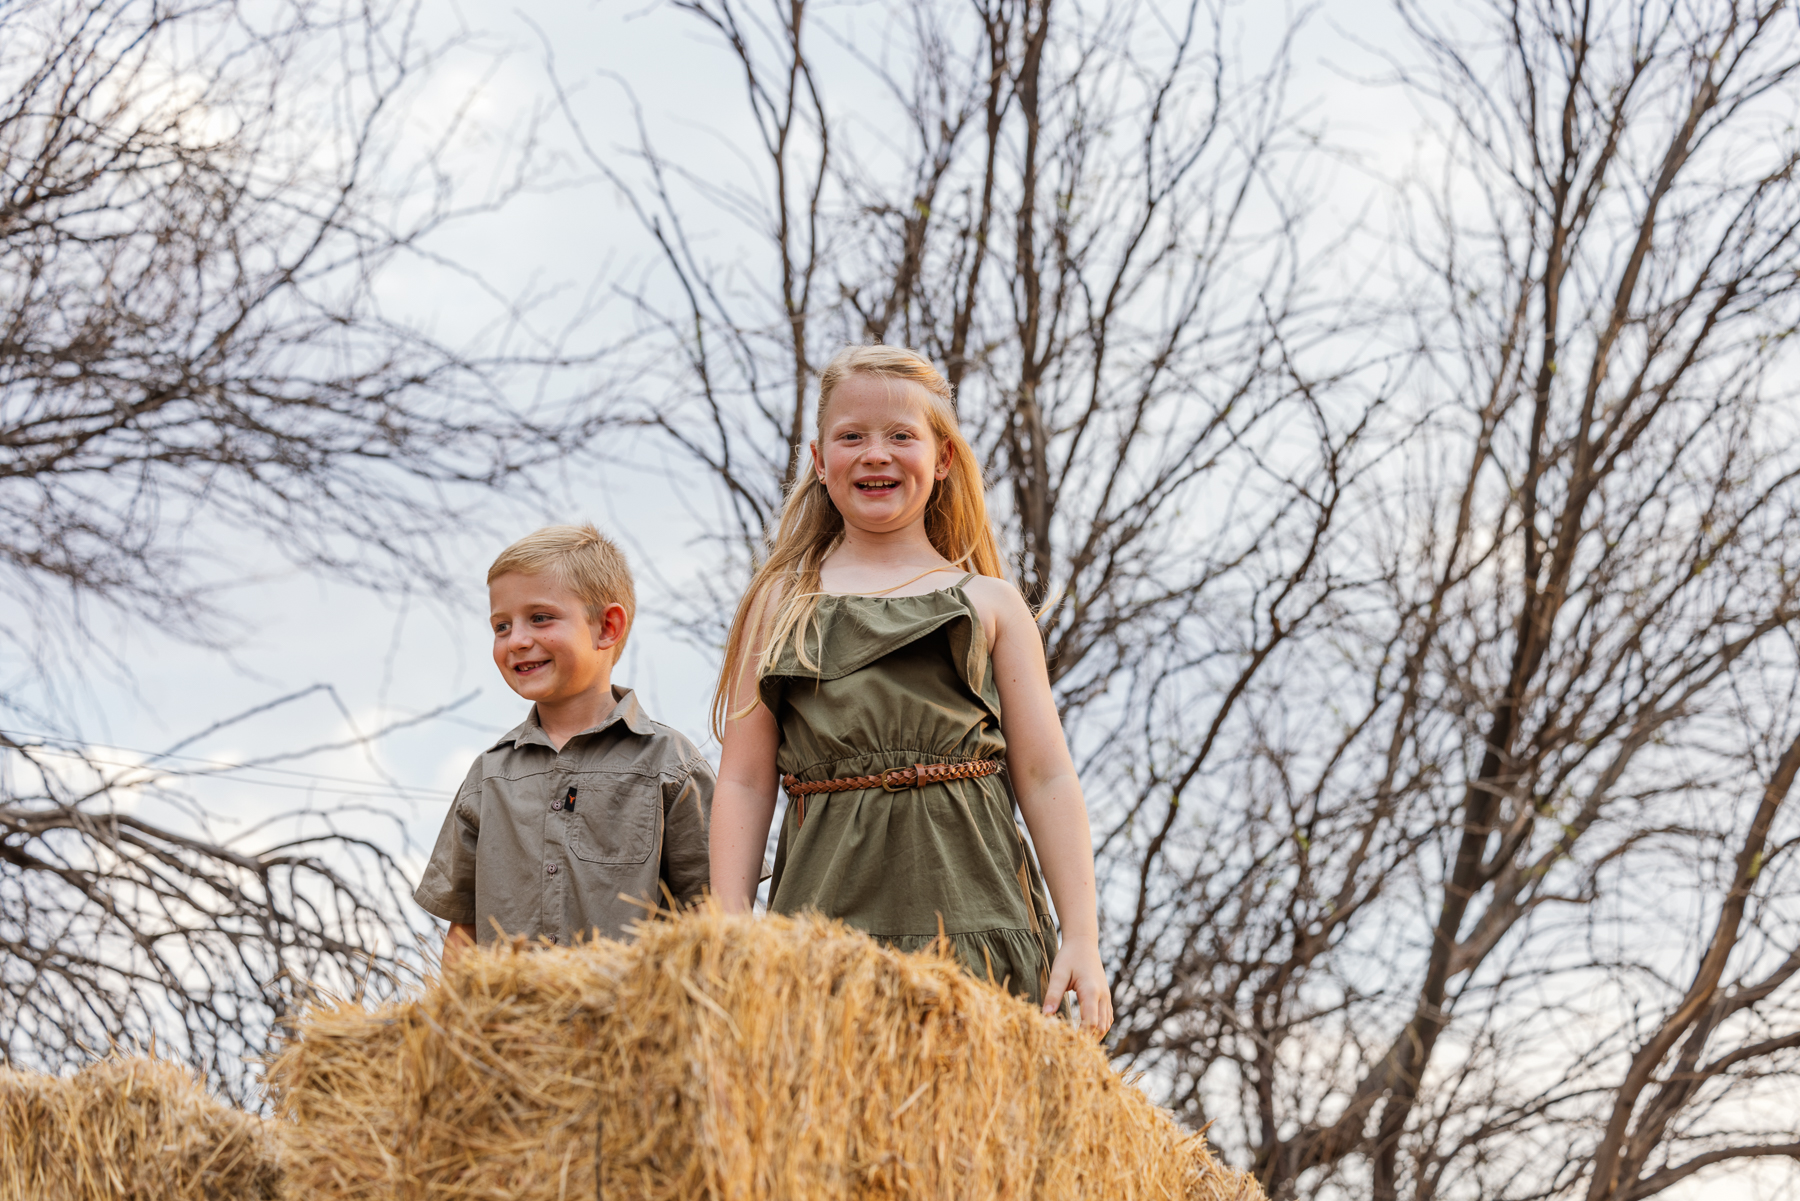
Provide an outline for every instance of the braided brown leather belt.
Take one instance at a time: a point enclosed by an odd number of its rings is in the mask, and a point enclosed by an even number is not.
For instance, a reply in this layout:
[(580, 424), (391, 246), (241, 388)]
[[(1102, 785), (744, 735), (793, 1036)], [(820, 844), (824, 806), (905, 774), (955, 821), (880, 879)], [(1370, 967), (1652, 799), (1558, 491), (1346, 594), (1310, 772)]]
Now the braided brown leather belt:
[(783, 777), (782, 786), (796, 804), (798, 825), (804, 823), (806, 795), (879, 788), (889, 792), (897, 792), (934, 783), (988, 776), (1001, 771), (1005, 763), (999, 760), (973, 760), (954, 763), (922, 764), (890, 769), (874, 775), (855, 776), (821, 781), (802, 781), (792, 774)]

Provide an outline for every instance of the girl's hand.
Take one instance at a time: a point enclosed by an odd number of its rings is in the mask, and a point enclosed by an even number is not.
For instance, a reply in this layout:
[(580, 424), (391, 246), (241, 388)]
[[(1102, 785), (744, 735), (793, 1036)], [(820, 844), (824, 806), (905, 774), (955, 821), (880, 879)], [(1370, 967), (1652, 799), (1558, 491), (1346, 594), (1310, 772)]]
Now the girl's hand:
[(1066, 937), (1053, 963), (1043, 1009), (1046, 1014), (1053, 1014), (1060, 1006), (1067, 991), (1073, 990), (1077, 993), (1082, 1027), (1102, 1037), (1110, 1027), (1114, 1017), (1110, 990), (1103, 971), (1097, 938)]

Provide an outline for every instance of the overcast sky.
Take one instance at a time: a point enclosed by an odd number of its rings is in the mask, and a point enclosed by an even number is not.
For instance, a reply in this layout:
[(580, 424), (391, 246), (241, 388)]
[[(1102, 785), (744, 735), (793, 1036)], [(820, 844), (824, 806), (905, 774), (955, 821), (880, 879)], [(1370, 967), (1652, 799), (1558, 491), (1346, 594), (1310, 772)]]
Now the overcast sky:
[[(124, 668), (93, 670), (95, 659), (72, 634), (49, 681), (62, 719), (115, 750), (101, 756), (128, 764), (236, 714), (295, 692), (314, 692), (184, 747), (186, 765), (201, 768), (344, 741), (469, 697), (451, 713), (393, 732), (369, 750), (333, 750), (281, 763), (279, 772), (225, 772), (195, 788), (214, 812), (247, 821), (281, 804), (355, 801), (404, 825), (418, 866), (471, 759), (525, 713), (492, 666), (481, 577), (503, 544), (546, 520), (593, 520), (625, 545), (639, 573), (639, 614), (617, 681), (636, 688), (648, 711), (717, 755), (704, 726), (716, 662), (678, 637), (663, 617), (670, 595), (710, 569), (694, 511), (713, 503), (709, 484), (647, 451), (636, 469), (570, 465), (536, 480), (526, 494), (492, 504), (487, 523), (445, 544), (458, 589), (428, 596), (399, 579), (387, 593), (358, 588), (286, 565), (273, 547), (240, 544), (231, 530), (202, 531), (222, 560), (219, 606), (234, 616), (225, 653), (199, 649), (179, 636), (89, 609), (92, 633)], [(461, 151), (469, 187), (478, 190), (509, 155), (521, 124), (550, 98), (543, 49), (550, 45), (588, 135), (603, 152), (616, 155), (632, 137), (623, 84), (628, 83), (663, 142), (691, 164), (738, 171), (730, 145), (750, 134), (732, 65), (694, 21), (643, 2), (538, 3), (528, 8), (536, 27), (507, 5), (439, 5), (431, 13), (446, 35), (462, 26), (476, 36), (441, 66), (417, 101), (419, 137), (473, 92), (474, 137)], [(557, 297), (539, 311), (546, 324), (599, 278), (640, 278), (654, 259), (617, 191), (571, 163), (554, 189), (516, 199), (495, 216), (465, 222), (433, 249), (476, 269), (501, 293), (549, 292)], [(1382, 65), (1367, 47), (1399, 43), (1388, 3), (1328, 0), (1312, 18), (1296, 54), (1297, 111), (1345, 154), (1323, 194), (1328, 213), (1349, 222), (1370, 202), (1369, 174), (1400, 174), (1416, 152), (1421, 132), (1406, 101), (1375, 81)], [(452, 340), (492, 319), (492, 299), (465, 277), (413, 264), (386, 282), (392, 307)], [(869, 137), (879, 137), (880, 96), (874, 83), (848, 54), (825, 64), (838, 98), (868, 96)], [(1256, 54), (1280, 25), (1281, 5), (1253, 4), (1239, 8), (1244, 53)], [(719, 259), (735, 254), (732, 230), (720, 228), (709, 251)], [(568, 145), (568, 128), (555, 118), (544, 127), (550, 145)], [(15, 673), (15, 691), (45, 688), (28, 672)], [(1685, 1197), (1736, 1195), (1723, 1181)], [(622, 305), (598, 319), (626, 321)]]
[[(489, 509), (488, 526), (446, 543), (453, 574), (465, 583), (450, 594), (422, 595), (397, 578), (393, 592), (370, 592), (285, 564), (272, 547), (238, 544), (235, 530), (203, 530), (202, 537), (223, 562), (218, 603), (235, 621), (221, 630), (230, 651), (203, 650), (173, 634), (90, 610), (92, 628), (125, 670), (58, 676), (68, 715), (123, 763), (168, 746), (237, 713), (316, 685), (328, 687), (184, 747), (196, 768), (339, 742), (468, 697), (454, 712), (381, 738), (375, 751), (322, 753), (283, 764), (283, 773), (230, 773), (201, 787), (210, 808), (228, 814), (261, 814), (270, 800), (355, 798), (404, 819), (416, 844), (430, 844), (450, 793), (474, 756), (525, 712), (490, 664), (482, 573), (504, 542), (547, 520), (593, 520), (624, 543), (638, 570), (640, 615), (617, 680), (637, 689), (648, 710), (716, 753), (704, 727), (715, 661), (684, 641), (659, 616), (670, 594), (710, 569), (694, 509), (713, 504), (709, 484), (647, 448), (637, 469), (570, 464)], [(503, 169), (530, 115), (549, 103), (547, 46), (589, 140), (629, 170), (629, 87), (664, 145), (698, 169), (741, 171), (731, 145), (751, 135), (738, 79), (715, 41), (692, 19), (645, 4), (534, 3), (529, 16), (498, 6), (440, 6), (431, 11), (445, 33), (466, 30), (467, 44), (435, 69), (411, 116), (421, 145), (447, 112), (475, 97), (458, 163), (472, 195)], [(618, 192), (570, 157), (545, 178), (543, 189), (510, 201), (498, 214), (455, 225), (432, 249), (474, 270), (503, 295), (550, 294), (535, 319), (545, 329), (599, 279), (643, 279), (655, 260)], [(1378, 168), (1384, 155), (1403, 159), (1410, 135), (1393, 92), (1357, 80), (1380, 66), (1340, 33), (1351, 26), (1366, 38), (1392, 22), (1385, 5), (1339, 0), (1313, 19), (1296, 70), (1309, 120)], [(390, 308), (452, 341), (491, 322), (494, 302), (469, 278), (411, 263), (386, 280)], [(852, 106), (875, 155), (884, 111), (879, 87), (848, 53), (824, 63), (841, 111)], [(1262, 53), (1279, 25), (1277, 5), (1245, 6), (1238, 36), (1247, 54)], [(1343, 170), (1333, 202), (1348, 216), (1367, 198), (1357, 170)], [(552, 113), (540, 129), (551, 149), (571, 146), (567, 123)], [(708, 253), (729, 259), (739, 234), (719, 224)], [(593, 322), (594, 336), (629, 319), (617, 303)]]
[[(127, 764), (280, 697), (314, 691), (182, 747), (186, 766), (200, 770), (352, 739), (459, 701), (453, 712), (385, 735), (373, 749), (324, 752), (282, 762), (282, 772), (223, 772), (196, 786), (209, 811), (249, 823), (285, 801), (324, 805), (350, 798), (405, 824), (417, 867), (471, 758), (525, 714), (493, 667), (485, 618), (484, 568), (508, 541), (547, 521), (593, 520), (627, 547), (639, 579), (637, 624), (615, 680), (637, 689), (648, 711), (716, 754), (705, 725), (716, 660), (680, 638), (664, 618), (670, 596), (715, 571), (697, 516), (718, 503), (709, 481), (650, 444), (625, 453), (626, 466), (571, 462), (544, 471), (511, 497), (484, 505), (485, 522), (447, 539), (443, 549), (458, 588), (429, 593), (400, 576), (386, 592), (358, 588), (285, 562), (275, 547), (244, 543), (238, 530), (201, 525), (195, 537), (217, 560), (215, 602), (229, 620), (200, 634), (230, 649), (208, 651), (182, 635), (87, 607), (91, 632), (111, 664), (74, 634), (49, 653), (54, 670), (15, 669), (10, 695), (48, 697), (41, 706), (59, 725), (113, 748), (105, 758)], [(404, 259), (382, 281), (387, 310), (452, 344), (479, 343), (496, 319), (495, 297), (537, 297), (531, 327), (548, 334), (589, 297), (603, 300), (576, 339), (589, 345), (622, 335), (632, 320), (624, 302), (604, 300), (612, 283), (657, 287), (656, 256), (621, 194), (580, 158), (550, 82), (553, 69), (589, 144), (623, 175), (634, 175), (632, 97), (659, 146), (698, 175), (760, 186), (739, 149), (754, 137), (739, 76), (716, 38), (691, 17), (639, 0), (537, 2), (527, 9), (426, 0), (431, 37), (457, 41), (411, 97), (389, 167), (396, 176), (439, 135), (450, 113), (468, 114), (451, 160), (466, 200), (490, 195), (510, 174), (534, 117), (543, 151), (529, 189), (494, 212), (454, 223), (425, 247), (457, 270)], [(1376, 80), (1384, 66), (1371, 47), (1400, 44), (1389, 5), (1369, 0), (1329, 0), (1310, 15), (1295, 53), (1293, 112), (1338, 152), (1318, 168), (1325, 229), (1367, 216), (1371, 176), (1402, 172), (1421, 144), (1409, 103)], [(825, 42), (817, 66), (849, 133), (840, 149), (879, 162), (885, 140), (905, 137), (865, 60), (881, 58), (879, 4), (833, 6), (852, 51)], [(1238, 4), (1226, 37), (1245, 64), (1265, 59), (1288, 20), (1281, 4)], [(735, 262), (757, 252), (744, 230), (702, 216), (694, 228), (713, 262)]]

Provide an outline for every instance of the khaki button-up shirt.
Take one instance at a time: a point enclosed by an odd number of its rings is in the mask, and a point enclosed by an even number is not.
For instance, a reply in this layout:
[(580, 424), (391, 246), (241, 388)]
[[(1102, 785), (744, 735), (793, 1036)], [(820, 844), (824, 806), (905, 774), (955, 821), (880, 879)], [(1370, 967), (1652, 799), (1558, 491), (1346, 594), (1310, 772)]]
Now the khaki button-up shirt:
[(646, 717), (630, 690), (614, 687), (615, 709), (603, 723), (570, 738), (559, 753), (538, 724), (536, 710), (477, 759), (452, 804), (414, 899), (427, 911), (449, 922), (473, 924), (481, 944), (496, 939), (495, 924), (506, 934), (567, 944), (592, 932), (617, 939), (647, 915), (646, 903), (665, 908), (664, 885), (679, 904), (698, 899), (709, 880), (708, 827), (714, 783), (713, 770), (686, 736)]

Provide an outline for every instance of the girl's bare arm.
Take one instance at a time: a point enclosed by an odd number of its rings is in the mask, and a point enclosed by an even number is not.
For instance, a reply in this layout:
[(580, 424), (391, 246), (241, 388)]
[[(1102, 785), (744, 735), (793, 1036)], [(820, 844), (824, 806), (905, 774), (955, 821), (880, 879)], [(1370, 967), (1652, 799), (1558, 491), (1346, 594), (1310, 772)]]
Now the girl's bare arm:
[[(748, 912), (753, 906), (769, 830), (776, 807), (778, 724), (767, 707), (760, 704), (741, 717), (728, 717), (723, 734), (720, 763), (714, 793), (709, 840), (711, 888), (726, 912)], [(732, 713), (739, 713), (756, 695), (754, 665), (756, 653), (752, 650), (739, 667), (731, 696)]]
[(1099, 951), (1096, 888), (1091, 836), (1085, 802), (1051, 692), (1039, 631), (1022, 596), (1007, 582), (983, 578), (970, 582), (969, 591), (984, 615), (1001, 703), (1008, 765), (1019, 807), (1033, 839), (1061, 926), (1063, 941), (1052, 967), (1044, 1011), (1052, 1013), (1070, 988), (1078, 994), (1083, 1025), (1102, 1034), (1113, 1022), (1112, 1002)]

